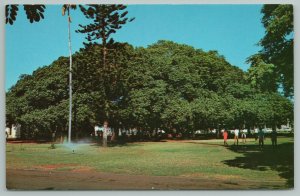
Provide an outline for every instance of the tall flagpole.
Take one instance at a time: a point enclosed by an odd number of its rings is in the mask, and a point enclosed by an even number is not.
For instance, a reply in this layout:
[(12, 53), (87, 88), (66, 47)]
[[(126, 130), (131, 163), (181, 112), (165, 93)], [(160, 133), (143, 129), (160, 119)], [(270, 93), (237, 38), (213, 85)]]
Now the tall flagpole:
[(68, 136), (68, 143), (71, 143), (71, 137), (72, 119), (72, 53), (71, 40), (71, 36), (70, 25), (71, 21), (69, 7), (67, 8), (68, 14), (68, 32), (69, 54), (69, 63), (70, 61), (69, 68), (69, 119)]

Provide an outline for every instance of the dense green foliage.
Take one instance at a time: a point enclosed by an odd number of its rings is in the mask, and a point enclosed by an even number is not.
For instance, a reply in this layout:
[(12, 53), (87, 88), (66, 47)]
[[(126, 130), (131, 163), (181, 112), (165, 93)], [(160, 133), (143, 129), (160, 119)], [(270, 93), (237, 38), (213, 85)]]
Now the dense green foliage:
[[(274, 5), (270, 4), (271, 5), (264, 5), (261, 11), (263, 15), (262, 22), (265, 29), (265, 36), (260, 40), (259, 45), (262, 46), (262, 50), (258, 53), (249, 58), (248, 61), (252, 64), (252, 68), (249, 71), (251, 76), (259, 72), (261, 73), (265, 72), (266, 77), (262, 79), (261, 83), (270, 84), (270, 89), (276, 92), (279, 87), (284, 91), (284, 95), (288, 97), (293, 97), (294, 93), (294, 47), (293, 5), (289, 5), (285, 4), (279, 5), (278, 4)], [(270, 80), (266, 79), (268, 78), (273, 78)]]
[[(125, 43), (115, 43), (108, 46), (115, 49), (115, 53), (108, 53), (106, 64), (112, 65), (110, 71), (106, 71), (101, 62), (102, 46), (97, 44), (88, 45), (73, 55), (74, 65), (73, 75), (74, 83), (73, 120), (75, 132), (83, 135), (91, 133), (95, 124), (100, 124), (107, 118), (111, 126), (116, 127), (122, 126), (127, 127), (139, 127), (146, 131), (161, 127), (168, 131), (174, 128), (180, 131), (225, 127), (230, 128), (246, 126), (248, 128), (262, 124), (266, 124), (270, 126), (279, 125), (293, 119), (293, 105), (291, 101), (276, 93), (261, 90), (253, 87), (242, 70), (229, 64), (224, 58), (215, 51), (204, 52), (202, 50), (168, 41), (160, 41), (146, 48), (134, 48), (130, 45)], [(67, 127), (68, 107), (68, 58), (61, 57), (50, 65), (38, 69), (31, 75), (23, 75), (17, 83), (7, 93), (7, 123), (20, 123), (25, 133), (42, 135), (48, 134), (52, 131), (65, 132)], [(254, 77), (264, 77), (257, 73)]]

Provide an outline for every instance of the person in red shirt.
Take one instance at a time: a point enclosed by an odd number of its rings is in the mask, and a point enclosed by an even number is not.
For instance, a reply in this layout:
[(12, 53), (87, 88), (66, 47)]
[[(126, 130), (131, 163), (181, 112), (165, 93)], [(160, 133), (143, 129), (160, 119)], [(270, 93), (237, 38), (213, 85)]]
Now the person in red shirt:
[(224, 146), (228, 146), (227, 141), (228, 136), (228, 132), (225, 130), (223, 131), (224, 145)]

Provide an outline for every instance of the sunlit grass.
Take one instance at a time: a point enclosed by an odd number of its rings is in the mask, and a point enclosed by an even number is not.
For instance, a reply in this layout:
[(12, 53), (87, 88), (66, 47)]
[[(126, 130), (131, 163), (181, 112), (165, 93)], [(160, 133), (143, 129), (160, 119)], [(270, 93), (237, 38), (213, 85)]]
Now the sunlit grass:
[[(56, 144), (56, 149), (51, 149), (49, 144), (7, 144), (6, 147), (7, 154), (6, 158), (7, 168), (40, 169), (49, 165), (61, 165), (53, 169), (60, 171), (70, 171), (76, 168), (83, 167), (87, 167), (97, 171), (128, 174), (143, 175), (170, 176), (191, 176), (196, 177), (198, 176), (210, 178), (219, 178), (223, 177), (242, 180), (244, 179), (256, 181), (261, 181), (284, 180), (279, 176), (277, 171), (271, 169), (257, 170), (230, 166), (223, 161), (230, 160), (245, 156), (244, 154), (224, 147), (222, 140), (190, 140), (182, 142), (158, 142), (130, 143), (126, 145), (104, 148), (94, 144), (80, 144), (69, 147), (62, 144)], [(278, 145), (288, 143), (293, 144), (293, 138), (278, 138)], [(266, 150), (272, 153), (271, 143), (269, 139), (265, 140)], [(293, 147), (278, 147), (282, 153), (293, 153), (289, 152)], [(257, 145), (253, 138), (246, 143), (248, 147)], [(240, 143), (240, 151), (247, 147), (244, 144)], [(260, 153), (259, 149), (254, 147), (253, 153)]]

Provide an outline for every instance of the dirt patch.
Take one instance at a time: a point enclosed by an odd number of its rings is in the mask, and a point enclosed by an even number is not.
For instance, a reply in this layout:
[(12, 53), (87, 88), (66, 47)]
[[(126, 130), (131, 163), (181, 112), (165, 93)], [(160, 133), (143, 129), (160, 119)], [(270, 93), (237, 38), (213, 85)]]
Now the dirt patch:
[(189, 174), (184, 174), (179, 176), (184, 177), (188, 177), (193, 178), (197, 177), (195, 178), (209, 179), (213, 178), (219, 180), (228, 180), (237, 179), (241, 179), (241, 177), (237, 175), (218, 175), (218, 174), (211, 176), (213, 175), (209, 175), (202, 173), (193, 173)]
[(43, 165), (35, 167), (36, 169), (45, 170), (53, 170), (62, 168), (71, 167), (78, 167), (78, 165), (74, 164), (50, 164), (48, 165)]
[(10, 169), (6, 169), (6, 184), (8, 189), (27, 190), (139, 190), (151, 190), (155, 189), (164, 190), (187, 190), (200, 189), (204, 190), (213, 189), (217, 189), (221, 190), (228, 189), (258, 189), (263, 187), (268, 189), (277, 188), (284, 188), (285, 181), (257, 182), (234, 179), (210, 178), (200, 174), (197, 177), (193, 176), (182, 176), (178, 177), (170, 176), (156, 176), (134, 175), (118, 174), (94, 171), (89, 168), (82, 167), (71, 171), (41, 170), (32, 170)]
[(51, 142), (47, 140), (21, 140), (11, 139), (7, 139), (6, 141), (7, 143), (16, 144), (35, 144), (48, 143), (50, 144)]
[(70, 171), (75, 172), (80, 172), (78, 173), (83, 172), (90, 172), (95, 169), (91, 168), (93, 167), (83, 166), (85, 167), (81, 166), (77, 168), (76, 168)]
[(214, 177), (221, 180), (236, 179), (241, 179), (241, 176), (233, 175), (215, 175)]

